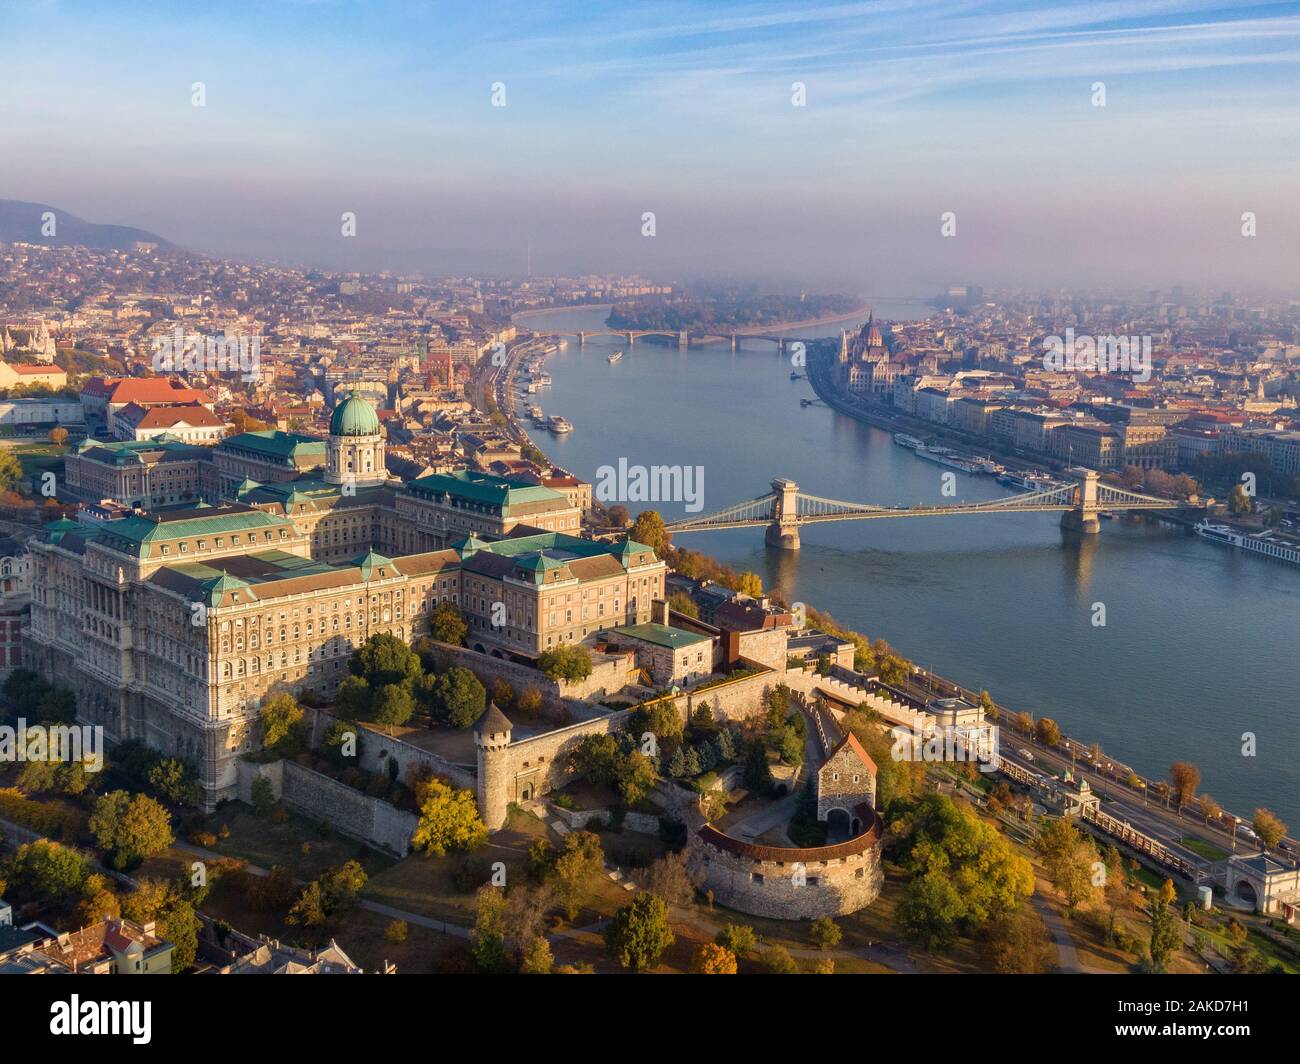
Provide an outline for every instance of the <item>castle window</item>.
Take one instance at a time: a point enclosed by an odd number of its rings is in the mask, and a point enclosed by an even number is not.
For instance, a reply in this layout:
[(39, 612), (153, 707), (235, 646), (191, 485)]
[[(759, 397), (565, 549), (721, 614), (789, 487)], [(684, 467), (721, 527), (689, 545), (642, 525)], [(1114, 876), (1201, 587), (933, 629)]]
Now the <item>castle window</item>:
[(853, 774), (853, 783), (858, 784), (860, 781), (860, 774)]
[(832, 781), (839, 781), (839, 772), (832, 772)]
[(760, 873), (755, 872), (751, 874), (751, 881), (757, 883), (762, 884), (764, 881), (764, 876)]

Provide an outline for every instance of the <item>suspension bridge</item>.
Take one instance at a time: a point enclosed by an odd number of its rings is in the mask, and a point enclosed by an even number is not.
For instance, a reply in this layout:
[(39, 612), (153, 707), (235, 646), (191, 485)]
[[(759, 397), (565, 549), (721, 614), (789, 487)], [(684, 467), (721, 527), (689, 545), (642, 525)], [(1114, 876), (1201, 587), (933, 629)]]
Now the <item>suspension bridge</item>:
[(668, 523), (665, 529), (671, 533), (697, 532), (746, 527), (767, 526), (766, 543), (771, 547), (788, 550), (800, 549), (800, 527), (809, 524), (838, 521), (1012, 513), (1061, 512), (1061, 528), (1094, 535), (1100, 531), (1100, 512), (1172, 510), (1185, 505), (1177, 501), (1148, 496), (1102, 484), (1096, 471), (1077, 467), (1067, 471), (1074, 481), (1059, 483), (1045, 489), (977, 503), (945, 505), (922, 504), (910, 507), (882, 506), (823, 498), (801, 492), (796, 482), (786, 478), (774, 479), (771, 493), (706, 514)]

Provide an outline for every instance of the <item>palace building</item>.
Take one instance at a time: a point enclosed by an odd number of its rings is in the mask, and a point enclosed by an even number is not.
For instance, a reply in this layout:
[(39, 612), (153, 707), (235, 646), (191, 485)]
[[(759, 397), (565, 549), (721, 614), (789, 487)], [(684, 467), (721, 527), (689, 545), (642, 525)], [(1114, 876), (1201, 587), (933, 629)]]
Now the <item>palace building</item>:
[(352, 651), (376, 633), (414, 641), (440, 601), (456, 603), (470, 627), (468, 645), (481, 652), (527, 662), (560, 643), (578, 642), (594, 631), (650, 622), (652, 601), (664, 596), (666, 565), (644, 544), (595, 542), (577, 537), (581, 511), (561, 492), (525, 481), (466, 471), (422, 478), (406, 486), (387, 476), (382, 428), (367, 402), (351, 395), (335, 410), (323, 456), (307, 438), (283, 433), (245, 433), (226, 441), (231, 459), (254, 464), (267, 483), (247, 477), (225, 492), (215, 482), (251, 468), (203, 461), (205, 449), (168, 441), (106, 444), (92, 441), (68, 461), (69, 475), (96, 497), (116, 497), (142, 508), (186, 502), (184, 509), (138, 510), (120, 519), (86, 525), (66, 520), (47, 525), (44, 540), (31, 543), (33, 593), (28, 665), (51, 681), (74, 689), (81, 721), (103, 726), (111, 741), (135, 739), (196, 764), (207, 807), (234, 793), (236, 758), (253, 748), (258, 705), (275, 690), (329, 697), (345, 676)]

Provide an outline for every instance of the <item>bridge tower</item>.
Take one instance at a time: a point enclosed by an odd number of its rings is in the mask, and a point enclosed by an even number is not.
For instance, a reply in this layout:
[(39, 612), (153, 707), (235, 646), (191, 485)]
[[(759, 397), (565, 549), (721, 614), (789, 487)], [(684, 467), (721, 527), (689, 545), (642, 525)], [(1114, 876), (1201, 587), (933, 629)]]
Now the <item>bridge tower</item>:
[(581, 347), (585, 346), (586, 338), (586, 333), (583, 331), (579, 331), (578, 336), (579, 346)]
[(1069, 470), (1078, 481), (1076, 493), (1076, 508), (1062, 513), (1061, 528), (1086, 534), (1098, 534), (1100, 530), (1100, 519), (1098, 515), (1098, 493), (1099, 473), (1093, 470), (1080, 467)]
[(687, 349), (689, 344), (689, 338), (687, 329), (683, 329), (678, 331), (678, 347), (683, 350)]
[(626, 341), (629, 347), (634, 346), (635, 340), (635, 334), (631, 331), (626, 332)]
[(736, 334), (732, 333), (730, 337), (731, 349), (734, 353), (738, 348), (738, 339)]
[(771, 483), (775, 500), (774, 521), (766, 528), (765, 541), (768, 547), (792, 551), (801, 549), (797, 506), (798, 486), (796, 482), (787, 478), (776, 478)]

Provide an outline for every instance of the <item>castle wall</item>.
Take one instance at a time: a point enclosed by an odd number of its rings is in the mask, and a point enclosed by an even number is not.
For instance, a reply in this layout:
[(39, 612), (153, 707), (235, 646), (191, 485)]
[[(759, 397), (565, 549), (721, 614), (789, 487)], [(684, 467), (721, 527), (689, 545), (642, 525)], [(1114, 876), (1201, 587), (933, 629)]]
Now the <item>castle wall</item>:
[(689, 835), (687, 847), (687, 871), (701, 891), (711, 891), (715, 903), (752, 915), (778, 919), (811, 919), (849, 914), (873, 903), (879, 895), (882, 881), (880, 825), (875, 819), (865, 834), (838, 846), (803, 849), (760, 846), (730, 838), (708, 825)]
[(288, 807), (316, 820), (323, 820), (341, 833), (381, 848), (400, 857), (406, 856), (410, 848), (410, 840), (418, 821), (414, 815), (296, 763), (283, 760), (269, 764), (239, 763), (238, 792), (241, 800), (252, 805), (252, 781), (260, 775), (271, 782), (273, 794)]

